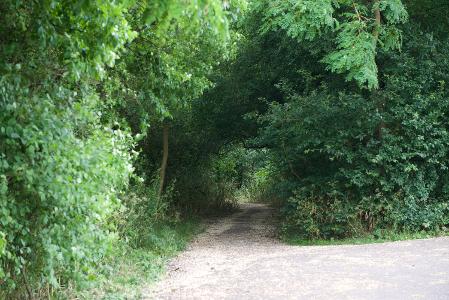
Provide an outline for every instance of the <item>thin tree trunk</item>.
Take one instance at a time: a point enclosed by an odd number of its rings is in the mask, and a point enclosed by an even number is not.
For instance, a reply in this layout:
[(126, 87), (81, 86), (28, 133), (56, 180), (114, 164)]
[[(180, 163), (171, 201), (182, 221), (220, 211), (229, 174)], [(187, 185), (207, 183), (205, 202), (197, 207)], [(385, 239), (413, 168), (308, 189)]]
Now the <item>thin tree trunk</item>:
[(163, 155), (160, 170), (160, 180), (158, 196), (161, 197), (164, 188), (166, 172), (168, 158), (169, 144), (169, 139), (168, 141), (169, 135), (169, 127), (167, 123), (164, 123), (163, 128)]
[(379, 4), (379, 0), (375, 0), (377, 1), (374, 1), (374, 5), (377, 5), (377, 7), (374, 12), (375, 14), (375, 21), (376, 27), (374, 33), (374, 35), (376, 43), (377, 43), (379, 36), (379, 31), (381, 24), (381, 14), (380, 10), (378, 6)]
[(33, 300), (34, 299), (33, 294), (30, 288), (30, 286), (27, 279), (26, 268), (27, 267), (23, 267), (22, 274), (26, 291), (28, 295), (28, 299), (31, 300)]
[[(379, 0), (374, 0), (374, 4), (378, 7), (374, 10), (375, 18), (375, 24), (376, 26), (373, 33), (375, 39), (374, 42), (377, 46), (382, 19), (380, 10), (378, 6), (379, 5)], [(385, 121), (381, 120), (376, 130), (376, 135), (379, 141), (381, 141), (383, 137), (383, 133), (382, 132), (385, 127)], [(384, 104), (382, 100), (378, 100), (378, 109), (380, 113), (382, 113), (384, 109)], [(375, 94), (377, 94), (376, 91)]]
[[(379, 7), (379, 0), (374, 0), (374, 5), (377, 6), (374, 11), (375, 19), (375, 28), (373, 33), (375, 46), (377, 46), (379, 40), (379, 36), (381, 28), (381, 21), (382, 23), (381, 13)], [(381, 119), (377, 126), (375, 134), (379, 142), (381, 148), (383, 141), (383, 130), (386, 126), (384, 121), (385, 120)], [(373, 232), (375, 225), (375, 219), (374, 215), (370, 212), (365, 212), (365, 219), (368, 224), (368, 231)], [(378, 111), (382, 117), (384, 110), (384, 100), (379, 98), (378, 88), (372, 92), (375, 99), (377, 97), (377, 107)], [(382, 175), (386, 174), (385, 173), (385, 169), (381, 165), (378, 172)]]

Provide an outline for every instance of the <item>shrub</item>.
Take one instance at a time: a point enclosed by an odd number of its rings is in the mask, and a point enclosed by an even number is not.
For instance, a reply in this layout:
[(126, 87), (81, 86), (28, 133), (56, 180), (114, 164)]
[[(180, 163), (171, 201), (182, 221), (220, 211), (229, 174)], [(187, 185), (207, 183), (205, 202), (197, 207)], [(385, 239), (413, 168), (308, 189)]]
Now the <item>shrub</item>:
[(128, 177), (132, 171), (130, 150), (133, 141), (129, 133), (120, 129), (114, 130), (102, 123), (98, 96), (96, 92), (98, 80), (104, 78), (106, 65), (112, 66), (123, 46), (135, 36), (126, 22), (124, 14), (129, 4), (121, 1), (111, 2), (67, 1), (5, 1), (0, 2), (1, 15), (0, 26), (0, 242), (0, 298), (15, 292), (22, 298), (25, 289), (31, 298), (33, 292), (43, 287), (55, 288), (73, 281), (81, 281), (92, 276), (93, 267), (107, 251), (113, 237), (107, 220), (118, 205), (117, 193), (127, 185)]
[(294, 228), (303, 235), (315, 238), (342, 237), (381, 230), (408, 231), (439, 230), (448, 225), (448, 212), (449, 128), (447, 122), (449, 107), (449, 92), (445, 84), (448, 80), (448, 64), (437, 63), (445, 60), (449, 47), (448, 42), (433, 42), (434, 48), (430, 49), (419, 46), (429, 44), (431, 37), (414, 32), (408, 36), (402, 54), (381, 57), (386, 66), (382, 80), (383, 89), (371, 93), (355, 90), (336, 93), (325, 86), (303, 94), (296, 93), (290, 84), (281, 84), (280, 89), (285, 92), (286, 104), (272, 103), (269, 113), (260, 118), (264, 127), (258, 140), (272, 150), (273, 164), (278, 169), (279, 179), (295, 183), (289, 190), (290, 194), (286, 198), (286, 227)]
[(81, 102), (68, 103), (64, 101), (71, 96), (69, 91), (43, 98), (31, 95), (6, 80), (1, 80), (0, 85), (0, 141), (0, 154), (1, 158), (0, 171), (0, 212), (0, 220), (3, 240), (0, 273), (3, 290), (14, 290), (19, 282), (36, 282), (41, 286), (47, 284), (56, 287), (70, 279), (76, 280), (85, 279), (91, 272), (93, 266), (106, 253), (112, 235), (108, 233), (107, 219), (118, 205), (117, 193), (126, 186), (128, 177), (132, 171), (130, 151), (132, 140), (129, 134), (120, 130), (113, 131), (100, 125), (95, 108), (95, 97), (86, 96)]

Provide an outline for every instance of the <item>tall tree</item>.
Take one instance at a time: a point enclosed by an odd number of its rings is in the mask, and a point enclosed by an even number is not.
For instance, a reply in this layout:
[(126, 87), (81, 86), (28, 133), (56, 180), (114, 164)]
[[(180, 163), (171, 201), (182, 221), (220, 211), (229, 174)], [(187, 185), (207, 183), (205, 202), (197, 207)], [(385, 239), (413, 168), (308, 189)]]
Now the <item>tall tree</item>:
[[(354, 80), (361, 86), (373, 89), (378, 88), (378, 69), (375, 59), (379, 48), (386, 50), (400, 49), (401, 43), (401, 31), (398, 25), (405, 23), (408, 18), (408, 14), (401, 0), (375, 0), (371, 1), (327, 0), (296, 0), (282, 1), (269, 1), (271, 2), (256, 1), (257, 9), (262, 11), (264, 15), (264, 24), (263, 31), (279, 28), (286, 31), (289, 36), (302, 40), (312, 41), (319, 37), (326, 36), (333, 40), (337, 49), (329, 49), (322, 61), (327, 64), (327, 68), (333, 72), (346, 74), (346, 80)], [(381, 13), (384, 17), (385, 22), (381, 23)]]

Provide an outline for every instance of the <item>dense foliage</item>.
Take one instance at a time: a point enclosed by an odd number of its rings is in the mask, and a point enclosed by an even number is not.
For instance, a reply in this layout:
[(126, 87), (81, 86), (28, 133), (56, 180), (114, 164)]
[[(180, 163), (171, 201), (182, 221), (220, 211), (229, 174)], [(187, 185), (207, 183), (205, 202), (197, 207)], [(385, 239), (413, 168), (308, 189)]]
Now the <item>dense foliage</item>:
[[(151, 231), (151, 224), (166, 219), (168, 196), (155, 193), (154, 175), (159, 166), (146, 169), (144, 162), (152, 159), (143, 155), (136, 161), (137, 154), (147, 142), (148, 124), (157, 126), (163, 119), (172, 117), (177, 110), (187, 107), (189, 100), (198, 96), (211, 84), (206, 77), (225, 55), (229, 39), (228, 18), (232, 19), (243, 2), (234, 1), (232, 6), (213, 0), (191, 1), (14, 1), (1, 2), (0, 39), (0, 247), (0, 296), (32, 297), (36, 291), (42, 295), (72, 283), (80, 283), (94, 278), (98, 265), (109, 252), (118, 233), (134, 247), (143, 246), (135, 235), (137, 224)], [(124, 193), (131, 176), (133, 193)], [(145, 213), (149, 222), (139, 222)], [(128, 211), (127, 216), (118, 212)]]
[[(286, 232), (311, 238), (345, 237), (369, 233), (381, 235), (386, 231), (444, 230), (449, 223), (447, 186), (448, 152), (448, 54), (447, 26), (441, 26), (441, 21), (449, 19), (446, 2), (397, 1), (255, 1), (240, 29), (244, 36), (241, 48), (232, 66), (224, 70), (216, 88), (207, 94), (200, 110), (214, 112), (214, 118), (200, 119), (212, 129), (211, 135), (228, 140), (240, 140), (249, 149), (265, 149), (266, 168), (270, 171), (271, 199), (283, 201), (284, 223)], [(231, 130), (223, 126), (222, 120), (232, 118), (240, 128), (230, 126)]]
[(285, 232), (308, 238), (338, 238), (368, 234), (381, 235), (385, 232), (446, 230), (449, 223), (449, 115), (449, 6), (446, 0), (252, 0), (203, 0), (37, 1), (7, 0), (0, 2), (0, 208), (0, 297), (47, 297), (60, 291), (80, 288), (103, 272), (108, 261), (117, 261), (117, 249), (156, 254), (173, 253), (191, 234), (178, 228), (187, 213), (216, 212), (233, 208), (237, 200), (281, 202)]
[(1, 171), (0, 231), (5, 244), (1, 257), (0, 280), (3, 291), (16, 290), (18, 284), (33, 282), (58, 286), (64, 278), (82, 279), (90, 275), (93, 264), (102, 257), (109, 246), (110, 236), (106, 222), (108, 217), (118, 204), (117, 193), (126, 186), (128, 177), (132, 171), (130, 148), (133, 142), (126, 129), (113, 130), (100, 122), (99, 98), (95, 91), (95, 85), (89, 83), (105, 76), (105, 68), (113, 65), (124, 45), (135, 36), (125, 18), (126, 3), (56, 2), (2, 1), (1, 8), (3, 16), (0, 27), (1, 44), (0, 49), (1, 62), (0, 97), (1, 141), (0, 145)]

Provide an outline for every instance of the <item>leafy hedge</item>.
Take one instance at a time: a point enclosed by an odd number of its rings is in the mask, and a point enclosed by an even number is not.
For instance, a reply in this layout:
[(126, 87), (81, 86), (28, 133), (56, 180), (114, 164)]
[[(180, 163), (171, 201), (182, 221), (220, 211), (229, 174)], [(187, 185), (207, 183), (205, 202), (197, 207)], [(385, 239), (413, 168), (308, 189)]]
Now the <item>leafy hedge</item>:
[(134, 35), (124, 17), (127, 6), (126, 1), (64, 1), (2, 1), (0, 8), (2, 15), (0, 23), (0, 269), (0, 298), (16, 292), (18, 297), (32, 297), (34, 291), (44, 288), (48, 290), (91, 277), (94, 266), (106, 253), (113, 237), (108, 220), (118, 204), (117, 194), (126, 186), (132, 170), (132, 159), (130, 151), (133, 141), (130, 134), (116, 126), (114, 131), (101, 120), (100, 103), (95, 87), (99, 79), (104, 78), (106, 67), (113, 65), (125, 43), (131, 40)]
[(71, 105), (58, 106), (53, 99), (34, 97), (20, 91), (3, 80), (0, 84), (1, 93), (0, 98), (2, 113), (0, 117), (1, 157), (0, 173), (1, 177), (1, 230), (6, 239), (6, 247), (2, 257), (0, 275), (10, 288), (14, 288), (16, 281), (21, 280), (22, 272), (28, 272), (55, 286), (59, 285), (58, 278), (71, 278), (82, 277), (89, 274), (91, 265), (104, 255), (110, 238), (108, 233), (107, 220), (117, 205), (117, 192), (126, 186), (128, 176), (132, 173), (131, 157), (128, 151), (132, 141), (129, 134), (119, 130), (113, 131), (100, 125), (98, 117), (88, 100)]
[[(95, 271), (118, 235), (131, 247), (165, 248), (163, 243), (177, 238), (163, 235), (168, 229), (157, 230), (156, 224), (173, 223), (178, 225), (177, 211), (169, 212), (171, 189), (165, 189), (166, 195), (161, 195), (164, 180), (158, 194), (151, 180), (160, 165), (159, 141), (152, 150), (146, 148), (154, 134), (153, 128), (149, 133), (149, 123), (156, 128), (172, 119), (190, 114), (189, 103), (213, 83), (208, 79), (214, 67), (227, 56), (229, 36), (228, 19), (236, 18), (245, 0), (224, 4), (221, 0), (183, 1), (104, 0), (47, 1), (7, 0), (0, 2), (0, 155), (0, 297), (52, 297), (54, 290), (75, 286), (95, 276)], [(123, 194), (135, 167), (138, 174), (148, 179), (141, 184), (134, 184), (135, 191)], [(134, 160), (138, 150), (142, 160)], [(160, 238), (151, 245), (151, 238)]]
[(281, 176), (290, 183), (290, 194), (285, 208), (287, 229), (315, 238), (344, 237), (369, 232), (385, 230), (405, 231), (440, 230), (449, 225), (449, 172), (449, 127), (448, 123), (449, 103), (449, 91), (446, 85), (449, 80), (448, 41), (434, 41), (431, 35), (420, 33), (418, 28), (408, 30), (402, 53), (382, 55), (380, 61), (383, 66), (382, 89), (372, 92), (350, 90), (335, 92), (325, 85), (313, 91), (300, 94), (287, 83), (280, 85), (280, 89), (284, 91), (286, 102), (282, 104), (274, 102), (265, 116), (261, 117), (263, 127), (259, 142), (268, 146)]

